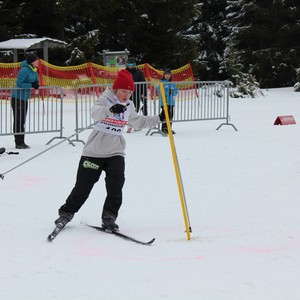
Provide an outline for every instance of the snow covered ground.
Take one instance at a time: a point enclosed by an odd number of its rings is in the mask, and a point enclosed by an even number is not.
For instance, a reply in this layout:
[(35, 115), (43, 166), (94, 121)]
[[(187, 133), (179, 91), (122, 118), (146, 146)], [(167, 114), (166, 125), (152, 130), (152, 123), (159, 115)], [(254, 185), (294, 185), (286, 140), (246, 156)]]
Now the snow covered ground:
[[(174, 124), (174, 138), (177, 151), (192, 229), (191, 240), (187, 240), (170, 148), (169, 139), (157, 135), (145, 136), (146, 130), (125, 135), (127, 141), (126, 180), (124, 191), (124, 201), (118, 220), (122, 232), (146, 241), (155, 236), (156, 240), (152, 246), (138, 245), (89, 228), (84, 223), (100, 225), (100, 217), (105, 191), (103, 177), (97, 184), (85, 205), (61, 234), (51, 243), (45, 239), (52, 230), (57, 211), (73, 187), (82, 144), (78, 143), (74, 147), (65, 142), (8, 173), (0, 183), (1, 236), (0, 257), (1, 300), (51, 300), (56, 299), (71, 300), (117, 300), (121, 299), (140, 300), (168, 299), (211, 300), (299, 300), (300, 256), (300, 126), (300, 94), (293, 92), (291, 87), (264, 91), (265, 97), (254, 99), (230, 99), (231, 122), (238, 128), (237, 132), (229, 125), (215, 131), (221, 121), (205, 121)], [(52, 138), (53, 134), (27, 135), (26, 141), (32, 148), (28, 150), (21, 150), (19, 155), (0, 155), (0, 174), (7, 171), (48, 148), (45, 144)], [(294, 115), (297, 125), (278, 126), (272, 125), (278, 115)], [(64, 135), (73, 135), (72, 104), (68, 102), (65, 107), (69, 114)], [(7, 151), (15, 151), (12, 137), (1, 137), (0, 147), (6, 147)], [(90, 132), (86, 131), (79, 136), (85, 140)]]

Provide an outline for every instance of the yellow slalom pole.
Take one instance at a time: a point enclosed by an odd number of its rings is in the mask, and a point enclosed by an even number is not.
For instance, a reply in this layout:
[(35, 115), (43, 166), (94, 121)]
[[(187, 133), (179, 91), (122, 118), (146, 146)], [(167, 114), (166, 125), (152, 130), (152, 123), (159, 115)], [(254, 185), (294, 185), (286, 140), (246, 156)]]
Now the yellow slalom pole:
[(187, 239), (190, 240), (191, 236), (190, 237), (191, 228), (188, 221), (187, 211), (185, 198), (182, 181), (178, 162), (173, 135), (170, 123), (170, 119), (168, 111), (166, 98), (164, 88), (163, 82), (160, 82), (160, 90), (163, 102), (163, 106), (165, 114), (165, 116), (168, 132), (169, 139), (172, 153), (173, 160), (176, 176), (179, 194), (181, 202), (181, 204), (184, 220), (185, 227), (186, 229)]

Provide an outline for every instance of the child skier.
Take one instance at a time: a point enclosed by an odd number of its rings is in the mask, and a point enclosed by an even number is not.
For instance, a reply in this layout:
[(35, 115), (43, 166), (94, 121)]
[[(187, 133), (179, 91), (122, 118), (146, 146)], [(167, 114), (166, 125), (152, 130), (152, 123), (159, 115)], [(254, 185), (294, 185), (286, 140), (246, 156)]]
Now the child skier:
[(55, 221), (56, 227), (64, 227), (80, 209), (87, 199), (95, 183), (98, 181), (103, 170), (106, 174), (105, 180), (107, 194), (104, 203), (102, 213), (102, 227), (110, 232), (119, 230), (116, 220), (122, 203), (122, 190), (125, 179), (125, 148), (126, 144), (123, 135), (123, 131), (125, 126), (128, 122), (138, 129), (154, 127), (163, 120), (163, 116), (146, 116), (138, 114), (135, 109), (133, 102), (129, 100), (135, 88), (134, 82), (131, 74), (126, 70), (120, 70), (113, 84), (112, 88), (107, 88), (96, 102), (92, 108), (92, 116), (96, 122), (92, 131), (83, 149), (77, 173), (76, 183), (65, 203), (59, 209), (59, 218)]

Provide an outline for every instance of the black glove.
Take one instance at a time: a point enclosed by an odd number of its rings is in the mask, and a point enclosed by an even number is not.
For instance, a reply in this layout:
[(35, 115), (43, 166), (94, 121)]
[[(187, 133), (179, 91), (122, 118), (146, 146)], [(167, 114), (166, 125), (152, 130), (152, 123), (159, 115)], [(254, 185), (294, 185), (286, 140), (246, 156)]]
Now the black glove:
[(127, 108), (127, 106), (120, 104), (119, 105), (118, 103), (110, 107), (110, 111), (114, 114), (123, 113)]
[(39, 88), (39, 84), (36, 80), (35, 82), (32, 82), (32, 86), (34, 89), (38, 89)]
[(160, 120), (161, 122), (165, 121), (165, 114), (163, 110), (159, 115)]

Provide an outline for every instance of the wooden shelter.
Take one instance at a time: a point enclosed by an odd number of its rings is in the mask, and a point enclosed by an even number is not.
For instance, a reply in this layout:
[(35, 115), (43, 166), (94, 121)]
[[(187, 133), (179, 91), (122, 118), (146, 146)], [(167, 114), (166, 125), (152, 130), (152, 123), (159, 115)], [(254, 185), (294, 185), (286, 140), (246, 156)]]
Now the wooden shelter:
[(16, 39), (12, 39), (2, 42), (0, 42), (0, 49), (13, 50), (13, 62), (17, 62), (18, 60), (18, 50), (22, 50), (25, 52), (38, 49), (43, 49), (43, 60), (47, 61), (48, 63), (48, 49), (50, 48), (59, 47), (63, 47), (67, 45), (67, 43), (63, 41), (58, 40), (46, 37), (42, 37), (44, 38), (32, 38)]

